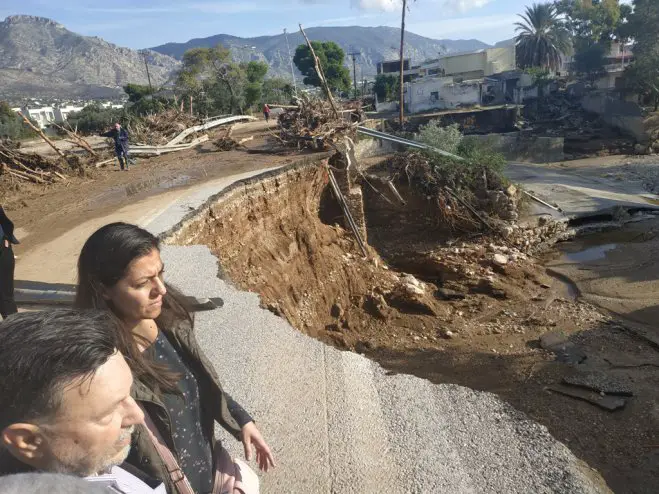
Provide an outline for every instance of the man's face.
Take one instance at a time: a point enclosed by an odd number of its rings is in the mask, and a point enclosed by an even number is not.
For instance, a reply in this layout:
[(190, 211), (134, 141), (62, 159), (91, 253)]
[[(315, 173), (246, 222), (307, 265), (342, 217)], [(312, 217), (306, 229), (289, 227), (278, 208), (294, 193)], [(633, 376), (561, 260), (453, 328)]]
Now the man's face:
[(121, 127), (119, 123), (116, 123), (114, 127), (115, 127), (116, 130), (119, 130)]
[(98, 369), (94, 376), (82, 382), (77, 381), (66, 387), (63, 393), (61, 404), (57, 413), (46, 425), (41, 425), (46, 444), (43, 458), (44, 470), (85, 476), (97, 474), (123, 462), (130, 451), (131, 434), (135, 425), (143, 422), (143, 413), (129, 394), (133, 381), (131, 372), (122, 355), (118, 351), (102, 366)]

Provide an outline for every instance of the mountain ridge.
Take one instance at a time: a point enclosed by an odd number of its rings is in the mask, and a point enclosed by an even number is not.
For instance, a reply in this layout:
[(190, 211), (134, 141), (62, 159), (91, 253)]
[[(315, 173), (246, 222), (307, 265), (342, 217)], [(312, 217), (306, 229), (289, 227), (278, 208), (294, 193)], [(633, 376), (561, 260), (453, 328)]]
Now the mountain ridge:
[[(339, 27), (312, 27), (304, 30), (311, 41), (334, 41), (342, 47), (347, 54), (354, 51), (360, 53), (359, 62), (364, 76), (373, 76), (376, 72), (377, 62), (399, 58), (400, 36), (400, 28), (381, 26), (377, 27), (341, 26)], [(247, 38), (224, 34), (218, 34), (209, 37), (195, 38), (183, 43), (168, 43), (150, 48), (179, 60), (187, 49), (199, 47), (211, 47), (221, 44), (231, 49), (232, 54), (237, 61), (259, 60), (268, 62), (271, 67), (271, 73), (277, 75), (290, 74), (290, 65), (285, 34)], [(491, 46), (476, 39), (460, 40), (445, 39), (436, 40), (405, 31), (405, 57), (412, 58), (413, 62), (419, 62), (446, 54), (471, 51)], [(304, 43), (302, 35), (298, 32), (288, 34), (291, 57), (297, 46)]]
[[(0, 98), (16, 99), (30, 95), (41, 97), (79, 98), (118, 97), (123, 93), (121, 87), (128, 83), (147, 84), (147, 77), (143, 56), (137, 51), (112, 44), (99, 37), (85, 36), (74, 33), (58, 22), (44, 17), (18, 15), (8, 17), (0, 22)], [(180, 64), (177, 60), (157, 52), (147, 51), (146, 56), (153, 84), (158, 86), (167, 82)]]

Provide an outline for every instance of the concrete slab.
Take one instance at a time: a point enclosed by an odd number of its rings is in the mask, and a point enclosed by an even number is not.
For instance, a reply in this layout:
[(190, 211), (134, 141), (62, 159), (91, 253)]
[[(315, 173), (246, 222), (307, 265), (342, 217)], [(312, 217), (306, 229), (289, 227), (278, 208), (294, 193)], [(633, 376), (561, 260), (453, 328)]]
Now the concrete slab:
[[(647, 193), (640, 181), (619, 181), (603, 178), (593, 173), (584, 173), (583, 170), (573, 171), (567, 169), (560, 169), (554, 166), (530, 164), (510, 163), (506, 170), (507, 177), (513, 182), (522, 184), (528, 191), (551, 204), (556, 204), (563, 210), (564, 215), (571, 218), (599, 214), (609, 211), (617, 206), (655, 209), (659, 209), (656, 201), (659, 197)], [(539, 207), (539, 213), (555, 215), (555, 212)]]

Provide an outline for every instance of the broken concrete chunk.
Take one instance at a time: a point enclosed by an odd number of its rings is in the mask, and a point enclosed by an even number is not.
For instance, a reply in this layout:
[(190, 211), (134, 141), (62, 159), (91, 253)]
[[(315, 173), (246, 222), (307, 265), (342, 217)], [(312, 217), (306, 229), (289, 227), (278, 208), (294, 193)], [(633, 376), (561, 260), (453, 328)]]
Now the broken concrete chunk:
[(493, 263), (499, 266), (506, 266), (509, 262), (509, 257), (503, 254), (498, 253), (493, 255)]
[(626, 382), (619, 378), (603, 372), (580, 372), (563, 378), (563, 383), (571, 385), (586, 388), (599, 393), (604, 393), (609, 395), (626, 396), (633, 397), (633, 392), (628, 382)]
[(553, 392), (588, 402), (608, 411), (614, 411), (623, 408), (626, 404), (626, 400), (622, 398), (599, 394), (594, 392), (574, 387), (561, 384), (557, 384), (548, 387), (547, 389)]
[(517, 193), (517, 187), (511, 184), (505, 190), (505, 194), (510, 197), (515, 197)]

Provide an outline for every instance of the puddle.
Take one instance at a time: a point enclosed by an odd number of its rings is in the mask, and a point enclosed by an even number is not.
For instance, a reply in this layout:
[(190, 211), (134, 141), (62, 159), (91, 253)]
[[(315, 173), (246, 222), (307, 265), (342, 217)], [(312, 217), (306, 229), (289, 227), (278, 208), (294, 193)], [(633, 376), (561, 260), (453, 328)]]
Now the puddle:
[(564, 258), (569, 262), (588, 262), (603, 259), (606, 257), (607, 252), (611, 251), (617, 248), (618, 244), (614, 243), (610, 243), (587, 248), (581, 251), (571, 252), (564, 252)]

